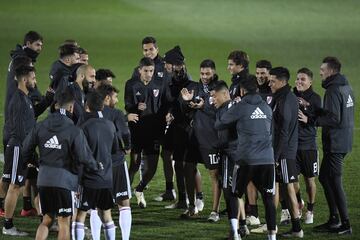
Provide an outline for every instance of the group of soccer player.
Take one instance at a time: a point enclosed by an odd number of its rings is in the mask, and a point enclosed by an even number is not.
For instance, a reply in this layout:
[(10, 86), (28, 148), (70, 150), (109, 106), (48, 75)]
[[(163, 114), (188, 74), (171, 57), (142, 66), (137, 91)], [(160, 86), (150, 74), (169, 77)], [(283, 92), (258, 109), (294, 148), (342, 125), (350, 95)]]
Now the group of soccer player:
[[(132, 219), (130, 205), (131, 187), (135, 174), (139, 171), (140, 181), (133, 189), (139, 208), (147, 208), (144, 192), (156, 173), (159, 157), (162, 157), (166, 187), (164, 193), (153, 200), (173, 202), (166, 209), (185, 209), (180, 218), (196, 218), (205, 207), (201, 176), (196, 164), (203, 163), (211, 179), (212, 210), (207, 220), (218, 223), (220, 216), (220, 199), (223, 192), (230, 229), (228, 239), (240, 239), (252, 233), (267, 233), (268, 239), (277, 239), (276, 209), (280, 201), (282, 210), (279, 224), (292, 224), (291, 230), (282, 236), (303, 238), (301, 218), (305, 224), (313, 224), (316, 189), (315, 177), (319, 176), (329, 208), (329, 221), (315, 227), (313, 231), (324, 231), (336, 234), (352, 234), (341, 177), (344, 158), (351, 151), (354, 122), (354, 96), (347, 79), (340, 72), (342, 63), (335, 57), (325, 57), (321, 63), (320, 75), (325, 93), (322, 104), (320, 96), (313, 90), (313, 72), (305, 67), (298, 69), (293, 89), (290, 88), (290, 71), (284, 67), (273, 67), (269, 60), (257, 60), (255, 75), (249, 73), (250, 60), (246, 52), (237, 50), (231, 52), (227, 59), (231, 80), (230, 86), (216, 74), (216, 65), (212, 59), (204, 59), (199, 65), (200, 81), (193, 80), (186, 67), (185, 58), (180, 47), (176, 46), (161, 57), (155, 37), (145, 37), (141, 42), (143, 57), (125, 85), (124, 96), (125, 114), (116, 107), (119, 91), (114, 85), (115, 74), (110, 69), (94, 69), (89, 63), (89, 53), (74, 40), (65, 40), (59, 48), (59, 59), (51, 65), (49, 87), (44, 96), (37, 90), (35, 64), (44, 42), (40, 33), (30, 31), (25, 35), (23, 45), (18, 45), (11, 53), (11, 60), (8, 71), (5, 105), (5, 119), (3, 139), (5, 161), (0, 190), (0, 215), (4, 217), (3, 235), (28, 236), (13, 225), (13, 218), (20, 189), (23, 196), (22, 216), (40, 215), (41, 221), (36, 233), (36, 239), (46, 239), (55, 220), (58, 225), (58, 239), (85, 239), (85, 218), (89, 212), (92, 239), (100, 239), (101, 227), (103, 227), (106, 239), (115, 239), (115, 227), (111, 211), (116, 204), (119, 211), (119, 223), (122, 239), (129, 239)], [(323, 160), (320, 167), (316, 141), (317, 127), (322, 127)], [(306, 211), (298, 180), (301, 173), (304, 177), (307, 195)], [(261, 225), (257, 206), (258, 196), (262, 199), (265, 210), (265, 223)], [(48, 115), (44, 120), (37, 122), (37, 118), (49, 108)], [(125, 154), (130, 154), (130, 167), (126, 165)]]

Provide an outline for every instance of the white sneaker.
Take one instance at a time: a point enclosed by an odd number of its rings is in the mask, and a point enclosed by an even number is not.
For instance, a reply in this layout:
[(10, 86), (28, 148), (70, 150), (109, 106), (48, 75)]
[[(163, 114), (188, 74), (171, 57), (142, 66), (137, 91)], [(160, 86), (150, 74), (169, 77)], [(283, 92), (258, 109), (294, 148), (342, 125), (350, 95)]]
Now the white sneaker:
[(256, 225), (260, 225), (261, 223), (260, 224), (260, 220), (259, 218), (252, 215), (251, 216), (247, 216), (246, 219), (246, 225), (254, 226)]
[(3, 226), (2, 232), (4, 235), (17, 236), (28, 236), (29, 234), (30, 233), (23, 232), (16, 229), (16, 227), (13, 227), (9, 229), (7, 229), (4, 227)]
[[(257, 228), (251, 229), (250, 231), (251, 233), (264, 234), (268, 232), (267, 229), (267, 224), (262, 224), (264, 225), (261, 225)], [(277, 225), (276, 228), (275, 233), (277, 233), (278, 229)]]
[(204, 207), (204, 201), (201, 199), (196, 199), (195, 201), (195, 205), (197, 208), (199, 212), (203, 211)]
[(146, 202), (144, 197), (144, 193), (142, 192), (137, 192), (135, 189), (134, 195), (136, 196), (138, 205), (141, 208), (146, 208)]
[(220, 220), (219, 213), (212, 211), (209, 216), (208, 219), (209, 222), (216, 222)]
[(281, 234), (282, 237), (287, 238), (302, 238), (304, 237), (304, 233), (303, 230), (298, 231), (300, 232), (295, 232), (291, 231)]
[(308, 211), (305, 213), (304, 222), (306, 224), (311, 224), (313, 223), (313, 219), (314, 215), (312, 211)]
[(291, 220), (291, 217), (288, 209), (282, 209), (281, 213), (280, 224), (281, 225), (286, 225), (290, 224)]

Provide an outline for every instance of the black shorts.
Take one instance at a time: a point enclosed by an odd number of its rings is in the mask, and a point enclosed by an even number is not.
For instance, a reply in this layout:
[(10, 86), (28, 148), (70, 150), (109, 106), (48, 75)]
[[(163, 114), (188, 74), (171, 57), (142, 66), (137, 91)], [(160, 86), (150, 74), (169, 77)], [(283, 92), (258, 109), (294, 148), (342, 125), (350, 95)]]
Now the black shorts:
[(131, 134), (132, 151), (136, 153), (143, 153), (147, 155), (159, 154), (160, 150), (160, 140), (163, 135), (164, 131), (161, 127), (161, 124), (157, 119), (150, 116), (140, 117), (140, 120), (136, 123), (129, 123), (129, 126)]
[(82, 211), (87, 211), (90, 209), (95, 209), (97, 208), (101, 210), (106, 210), (111, 209), (114, 205), (114, 201), (112, 193), (112, 189), (95, 189), (84, 187), (80, 189), (79, 204), (78, 209)]
[(3, 172), (2, 181), (20, 186), (24, 186), (26, 177), (27, 170), (26, 166), (24, 166), (23, 160), (21, 154), (21, 150), (20, 146), (16, 145), (9, 145), (9, 143), (6, 147), (4, 158), (4, 167)]
[(74, 193), (69, 190), (61, 188), (53, 187), (39, 187), (40, 206), (40, 210), (43, 215), (47, 214), (52, 217), (58, 216), (63, 217), (67, 217), (72, 215), (74, 207)]
[(38, 169), (34, 166), (30, 164), (28, 164), (27, 169), (27, 175), (26, 179), (33, 180), (37, 180), (38, 174)]
[(249, 182), (252, 181), (258, 190), (263, 194), (268, 194), (275, 195), (275, 170), (273, 164), (268, 164), (266, 165), (235, 165), (233, 173), (233, 184), (232, 189), (233, 193), (240, 197), (246, 192), (247, 188)]
[(298, 182), (298, 172), (296, 166), (296, 160), (284, 159), (280, 159), (278, 163), (277, 161), (275, 166), (276, 174), (276, 182), (283, 183), (287, 184), (288, 183)]
[(220, 167), (220, 155), (218, 151), (213, 149), (208, 149), (200, 147), (199, 149), (201, 156), (202, 161), (207, 169), (209, 170), (213, 170), (221, 168)]
[(233, 174), (235, 163), (231, 158), (229, 158), (227, 154), (221, 154), (221, 184), (223, 189), (229, 189), (231, 192), (232, 188), (232, 184)]
[(299, 175), (300, 173), (304, 176), (308, 178), (314, 177), (318, 176), (319, 172), (319, 164), (318, 151), (316, 150), (299, 150), (297, 151), (296, 162), (297, 168)]
[(119, 166), (113, 167), (113, 195), (115, 199), (115, 202), (118, 203), (119, 201), (126, 200), (131, 198), (131, 189), (128, 171), (127, 165), (126, 161)]

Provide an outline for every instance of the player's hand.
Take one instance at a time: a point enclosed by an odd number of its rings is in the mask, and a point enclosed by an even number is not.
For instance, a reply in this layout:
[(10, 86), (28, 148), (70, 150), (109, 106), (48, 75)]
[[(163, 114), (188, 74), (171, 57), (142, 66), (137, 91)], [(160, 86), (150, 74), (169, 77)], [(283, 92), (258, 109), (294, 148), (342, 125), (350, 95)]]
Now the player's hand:
[(239, 96), (238, 96), (234, 98), (234, 100), (237, 104), (238, 103), (241, 101), (241, 97)]
[(147, 108), (146, 105), (147, 104), (143, 102), (139, 102), (141, 103), (138, 103), (138, 110), (143, 111)]
[(181, 91), (181, 95), (184, 101), (189, 101), (193, 99), (194, 95), (194, 90), (188, 91), (188, 89), (184, 88)]
[(308, 122), (308, 118), (300, 109), (298, 112), (298, 118), (300, 122), (308, 123), (306, 122)]
[(169, 124), (174, 120), (174, 116), (170, 113), (167, 113), (166, 117), (165, 118), (167, 124)]
[(195, 103), (191, 101), (189, 104), (191, 108), (196, 109), (200, 109), (204, 107), (204, 101), (201, 97), (198, 103)]
[(298, 97), (299, 105), (305, 107), (311, 106), (309, 105), (311, 104), (304, 99), (300, 97)]
[(139, 118), (138, 114), (130, 113), (127, 115), (128, 122), (132, 122), (137, 123), (137, 122), (139, 119)]

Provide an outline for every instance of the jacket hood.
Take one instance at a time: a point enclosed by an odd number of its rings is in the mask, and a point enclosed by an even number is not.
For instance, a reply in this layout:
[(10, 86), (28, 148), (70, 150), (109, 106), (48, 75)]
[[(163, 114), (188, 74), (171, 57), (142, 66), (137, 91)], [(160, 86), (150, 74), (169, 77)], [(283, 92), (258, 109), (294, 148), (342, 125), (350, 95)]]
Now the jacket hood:
[(31, 58), (32, 62), (35, 63), (37, 58), (39, 54), (39, 53), (29, 48), (21, 46), (22, 45), (17, 44), (14, 50), (13, 49), (10, 53), (11, 58), (14, 59), (20, 56), (29, 56), (27, 57)]
[(66, 113), (64, 113), (65, 110), (58, 110), (55, 112), (50, 114), (46, 120), (44, 122), (44, 127), (46, 127), (49, 132), (56, 132), (64, 130), (69, 127), (69, 123), (72, 124), (74, 124), (72, 120), (70, 119), (71, 113), (66, 111)]
[(246, 102), (247, 104), (254, 105), (259, 105), (263, 100), (261, 96), (259, 94), (255, 93), (256, 94), (248, 94), (244, 95), (244, 96), (241, 100), (241, 102)]
[(339, 73), (332, 75), (325, 79), (322, 83), (322, 87), (325, 89), (333, 85), (337, 85), (341, 86), (344, 85), (348, 85), (348, 82), (344, 75), (342, 75)]

